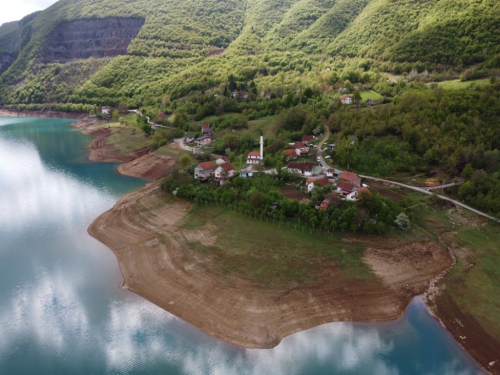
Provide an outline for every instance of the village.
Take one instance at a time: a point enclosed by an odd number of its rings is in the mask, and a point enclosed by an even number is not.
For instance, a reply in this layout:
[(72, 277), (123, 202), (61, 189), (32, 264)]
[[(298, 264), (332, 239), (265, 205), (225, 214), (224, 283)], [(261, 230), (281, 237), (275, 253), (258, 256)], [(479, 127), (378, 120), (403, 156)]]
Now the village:
[[(329, 155), (323, 158), (322, 151), (335, 148), (335, 144), (326, 145), (324, 149), (319, 148), (317, 144), (313, 142), (318, 140), (315, 135), (304, 135), (301, 141), (290, 143), (289, 147), (282, 151), (283, 157), (288, 163), (279, 171), (274, 168), (270, 169), (255, 168), (261, 166), (264, 159), (264, 139), (261, 133), (259, 145), (260, 149), (249, 152), (246, 157), (246, 166), (238, 170), (234, 168), (228, 156), (213, 155), (213, 160), (202, 162), (194, 167), (193, 178), (201, 183), (210, 182), (222, 185), (236, 176), (251, 178), (260, 173), (277, 175), (285, 171), (296, 179), (295, 189), (302, 194), (310, 196), (315, 188), (328, 190), (337, 194), (341, 200), (356, 201), (361, 194), (371, 194), (368, 185), (362, 183), (361, 177), (355, 173), (348, 171), (343, 171), (329, 166), (325, 159), (331, 159)], [(195, 138), (190, 134), (186, 135), (185, 142), (189, 144), (194, 144), (198, 147), (205, 147), (214, 141), (214, 136), (209, 123), (201, 123), (201, 130), (202, 136)], [(331, 199), (326, 198), (316, 205), (317, 209), (327, 210), (331, 203)], [(315, 161), (309, 160), (314, 149)], [(291, 197), (301, 197), (301, 195), (292, 194)], [(302, 198), (306, 203), (308, 198)]]

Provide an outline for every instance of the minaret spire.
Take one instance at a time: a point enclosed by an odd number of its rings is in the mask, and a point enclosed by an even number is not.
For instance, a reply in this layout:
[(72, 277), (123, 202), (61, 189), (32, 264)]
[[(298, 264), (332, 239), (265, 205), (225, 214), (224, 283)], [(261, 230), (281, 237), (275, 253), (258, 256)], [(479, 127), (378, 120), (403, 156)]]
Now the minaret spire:
[(264, 145), (263, 136), (263, 132), (261, 128), (260, 144), (260, 160), (263, 161), (263, 151)]

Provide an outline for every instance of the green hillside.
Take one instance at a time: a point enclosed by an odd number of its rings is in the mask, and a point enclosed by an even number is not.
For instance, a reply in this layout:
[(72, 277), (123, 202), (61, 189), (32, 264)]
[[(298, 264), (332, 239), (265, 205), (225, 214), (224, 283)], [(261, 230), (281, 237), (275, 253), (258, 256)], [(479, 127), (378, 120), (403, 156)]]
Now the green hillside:
[[(272, 92), (282, 94), (285, 87), (299, 93), (305, 86), (324, 93), (345, 89), (341, 84), (347, 80), (361, 90), (371, 90), (378, 83), (381, 95), (390, 93), (379, 72), (408, 73), (414, 69), (429, 74), (426, 79), (450, 79), (473, 66), (472, 78), (482, 74), (487, 75), (486, 69), (500, 69), (500, 3), (493, 0), (243, 0), (132, 0), (124, 2), (113, 0), (61, 0), (45, 11), (33, 14), (18, 22), (0, 26), (0, 103), (7, 104), (79, 103), (126, 104), (130, 106), (152, 105), (161, 101), (165, 96), (173, 100), (208, 90), (217, 90), (229, 84), (231, 75), (238, 88), (247, 90), (251, 85), (258, 97)], [(71, 21), (120, 20), (144, 20), (136, 36), (126, 43), (126, 55), (120, 56), (104, 51), (99, 56), (88, 50), (88, 58), (72, 58), (70, 51), (78, 49), (79, 30)], [(51, 40), (57, 55), (57, 43), (67, 47), (68, 58), (63, 61), (56, 56), (42, 61), (41, 50), (46, 51)], [(54, 32), (65, 25), (70, 40), (53, 41), (58, 34)], [(115, 36), (110, 30), (110, 40), (97, 41), (95, 45), (112, 47)]]

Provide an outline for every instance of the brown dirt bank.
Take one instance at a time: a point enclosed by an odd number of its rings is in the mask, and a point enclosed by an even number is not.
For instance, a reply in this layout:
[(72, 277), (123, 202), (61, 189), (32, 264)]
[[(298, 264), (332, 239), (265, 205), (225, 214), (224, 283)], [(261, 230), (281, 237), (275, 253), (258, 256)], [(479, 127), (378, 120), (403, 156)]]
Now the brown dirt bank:
[(166, 196), (153, 183), (141, 189), (120, 199), (114, 207), (96, 219), (89, 228), (89, 233), (112, 249), (117, 256), (124, 278), (126, 287), (207, 333), (230, 343), (249, 348), (270, 348), (278, 344), (283, 337), (324, 323), (339, 321), (378, 322), (396, 319), (400, 316), (413, 296), (422, 293), (431, 279), (450, 266), (452, 260), (446, 249), (427, 243), (413, 243), (391, 250), (367, 249), (364, 259), (375, 275), (369, 281), (346, 277), (334, 267), (325, 267), (317, 285), (295, 286), (260, 285), (237, 274), (221, 272), (212, 259), (190, 250), (189, 244), (197, 242), (209, 247), (217, 242), (217, 234), (209, 224), (195, 230), (183, 228), (183, 218), (192, 207), (189, 203)]
[(54, 111), (38, 111), (20, 110), (0, 109), (0, 116), (19, 117), (34, 117), (55, 118), (78, 119), (82, 119), (88, 115), (85, 113), (62, 112)]
[[(443, 326), (452, 334), (459, 344), (463, 347), (491, 374), (500, 374), (500, 344), (481, 327), (472, 316), (461, 311), (445, 289), (439, 294), (435, 300), (427, 303), (432, 312), (440, 321)], [(492, 298), (497, 298), (493, 295)]]

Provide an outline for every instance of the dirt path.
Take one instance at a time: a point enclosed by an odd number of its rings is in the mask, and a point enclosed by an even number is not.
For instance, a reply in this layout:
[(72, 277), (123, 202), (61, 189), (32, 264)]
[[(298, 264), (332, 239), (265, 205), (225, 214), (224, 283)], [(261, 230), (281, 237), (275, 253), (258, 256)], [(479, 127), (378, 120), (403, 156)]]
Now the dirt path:
[[(392, 320), (399, 317), (414, 296), (423, 292), (431, 279), (449, 266), (451, 258), (446, 250), (428, 243), (407, 245), (411, 248), (394, 249), (394, 253), (375, 249), (368, 251), (364, 259), (378, 277), (369, 282), (347, 278), (334, 267), (322, 275), (321, 284), (311, 286), (283, 288), (257, 285), (234, 274), (220, 274), (210, 259), (190, 250), (190, 244), (196, 241), (208, 247), (217, 241), (216, 233), (210, 227), (194, 230), (183, 229), (182, 218), (192, 208), (190, 204), (165, 195), (153, 183), (140, 190), (123, 197), (113, 208), (96, 219), (89, 229), (89, 233), (112, 249), (117, 256), (125, 281), (126, 287), (207, 333), (223, 340), (243, 347), (256, 348), (269, 348), (278, 344), (283, 337), (327, 322), (342, 321), (375, 322)], [(404, 251), (413, 253), (411, 261), (403, 260)]]

